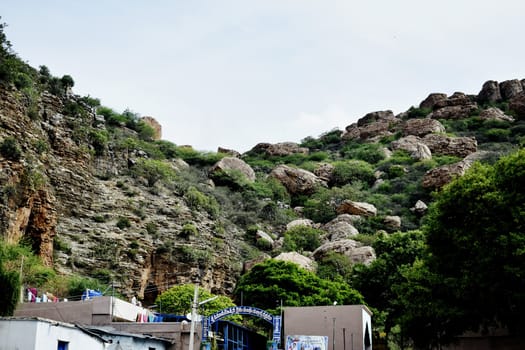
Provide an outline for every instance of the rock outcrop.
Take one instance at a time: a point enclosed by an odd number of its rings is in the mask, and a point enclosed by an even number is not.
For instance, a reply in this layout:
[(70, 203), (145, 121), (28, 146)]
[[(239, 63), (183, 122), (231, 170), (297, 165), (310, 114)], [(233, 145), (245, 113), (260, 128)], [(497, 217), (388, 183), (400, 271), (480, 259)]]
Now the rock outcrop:
[(377, 210), (375, 206), (369, 203), (361, 202), (357, 202), (349, 200), (344, 200), (337, 208), (336, 210), (338, 214), (349, 214), (363, 216), (368, 217), (377, 215)]
[(255, 181), (256, 177), (254, 170), (246, 163), (242, 160), (238, 158), (234, 157), (224, 157), (214, 165), (210, 168), (210, 174), (212, 178), (219, 173), (223, 176), (232, 176), (232, 172), (236, 172), (240, 173), (245, 176), (248, 181), (253, 182)]
[(302, 268), (311, 271), (315, 271), (317, 267), (315, 261), (307, 257), (296, 252), (286, 252), (280, 254), (273, 259), (290, 262), (296, 264)]
[(420, 137), (433, 133), (445, 133), (445, 127), (438, 121), (434, 119), (424, 118), (416, 119), (410, 119), (406, 121), (403, 125), (403, 129), (402, 131), (404, 136), (414, 135)]
[(139, 119), (154, 130), (154, 133), (152, 139), (155, 140), (161, 140), (162, 136), (162, 127), (160, 123), (154, 118), (150, 116), (145, 116)]
[(433, 109), (437, 102), (448, 99), (447, 98), (447, 94), (441, 93), (430, 93), (428, 97), (419, 104), (419, 108), (432, 109)]
[(421, 140), (430, 150), (432, 154), (443, 155), (448, 155), (460, 157), (465, 157), (468, 155), (477, 151), (477, 142), (475, 138), (465, 137), (449, 137), (445, 135), (441, 134), (428, 134)]
[(354, 263), (362, 263), (366, 265), (370, 264), (376, 257), (375, 252), (373, 248), (368, 246), (364, 246), (360, 243), (354, 240), (350, 239), (343, 239), (345, 240), (340, 240), (326, 243), (322, 245), (313, 252), (313, 255), (316, 260), (320, 260), (327, 254), (331, 252), (335, 252), (347, 256)]
[(317, 187), (325, 185), (326, 184), (314, 174), (306, 170), (292, 167), (285, 165), (279, 165), (271, 171), (270, 176), (282, 183), (289, 193), (294, 194), (309, 194), (314, 192)]
[(403, 150), (409, 153), (412, 158), (419, 160), (431, 159), (432, 154), (428, 146), (418, 137), (413, 135), (409, 135), (398, 140), (392, 142), (391, 146), (393, 150)]
[(502, 97), (501, 96), (500, 89), (499, 85), (497, 81), (489, 80), (483, 84), (482, 88), (477, 97), (477, 101), (480, 103), (493, 103), (501, 101)]
[(289, 142), (280, 143), (272, 144), (267, 147), (265, 151), (267, 155), (272, 156), (285, 156), (293, 154), (308, 154), (309, 152), (308, 148), (300, 147), (297, 143)]

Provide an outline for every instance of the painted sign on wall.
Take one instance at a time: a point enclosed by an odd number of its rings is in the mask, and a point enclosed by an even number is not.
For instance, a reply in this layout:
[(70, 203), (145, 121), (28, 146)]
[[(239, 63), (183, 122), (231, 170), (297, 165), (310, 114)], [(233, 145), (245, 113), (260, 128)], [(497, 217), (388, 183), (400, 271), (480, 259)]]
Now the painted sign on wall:
[(328, 336), (299, 335), (289, 335), (286, 339), (286, 350), (328, 350)]

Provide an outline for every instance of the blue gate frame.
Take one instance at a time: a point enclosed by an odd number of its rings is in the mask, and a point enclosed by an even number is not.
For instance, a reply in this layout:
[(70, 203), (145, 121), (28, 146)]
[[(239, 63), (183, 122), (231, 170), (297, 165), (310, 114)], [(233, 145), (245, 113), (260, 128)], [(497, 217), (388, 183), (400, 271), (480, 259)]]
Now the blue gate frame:
[(276, 344), (280, 344), (281, 332), (281, 316), (277, 315), (273, 315), (261, 309), (248, 306), (234, 306), (219, 311), (209, 316), (202, 319), (202, 341), (205, 342), (208, 340), (208, 333), (212, 324), (221, 319), (228, 316), (237, 314), (254, 316), (262, 319), (272, 324), (272, 332), (273, 334), (272, 339)]

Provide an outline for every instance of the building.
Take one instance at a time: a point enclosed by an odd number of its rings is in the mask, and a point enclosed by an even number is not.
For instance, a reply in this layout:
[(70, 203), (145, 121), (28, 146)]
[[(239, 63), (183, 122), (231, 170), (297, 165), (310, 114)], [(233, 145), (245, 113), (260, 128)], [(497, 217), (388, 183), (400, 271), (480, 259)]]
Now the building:
[[(305, 336), (323, 336), (328, 338), (328, 346), (327, 350), (372, 350), (372, 334), (371, 311), (364, 305), (339, 305), (337, 306), (288, 307), (284, 308), (283, 331), (284, 337)], [(286, 342), (286, 338), (281, 346), (282, 348)]]
[(149, 336), (119, 333), (106, 330), (102, 331), (68, 323), (35, 317), (13, 317), (9, 318), (0, 318), (0, 349), (5, 350), (105, 350), (168, 350), (172, 346), (169, 341)]

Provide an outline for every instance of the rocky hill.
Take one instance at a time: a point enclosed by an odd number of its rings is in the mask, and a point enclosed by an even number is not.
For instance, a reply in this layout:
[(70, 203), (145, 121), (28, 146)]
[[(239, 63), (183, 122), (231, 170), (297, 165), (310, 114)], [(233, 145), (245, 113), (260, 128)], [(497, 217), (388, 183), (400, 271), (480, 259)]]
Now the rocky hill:
[[(0, 73), (0, 231), (7, 242), (25, 242), (59, 273), (89, 276), (114, 285), (124, 295), (138, 294), (145, 302), (152, 302), (157, 294), (173, 285), (198, 281), (214, 293), (231, 295), (239, 277), (253, 263), (271, 256), (292, 261), (313, 270), (331, 253), (341, 254), (352, 262), (368, 263), (376, 256), (370, 244), (379, 233), (419, 228), (420, 220), (432, 198), (431, 194), (456, 176), (461, 176), (476, 159), (489, 162), (525, 144), (525, 80), (487, 81), (477, 95), (432, 93), (417, 106), (397, 115), (390, 111), (371, 112), (343, 130), (330, 130), (317, 138), (307, 137), (300, 143), (258, 144), (245, 154), (219, 148), (218, 153), (200, 153), (187, 146), (180, 146), (160, 140), (161, 126), (151, 117), (142, 117), (129, 111), (118, 113), (100, 105), (96, 98), (76, 96), (72, 91), (73, 80), (53, 78), (45, 67), (37, 70), (19, 62), (14, 74)], [(310, 228), (319, 234), (316, 245), (300, 245), (293, 227)], [(1, 64), (17, 57), (6, 55)]]

